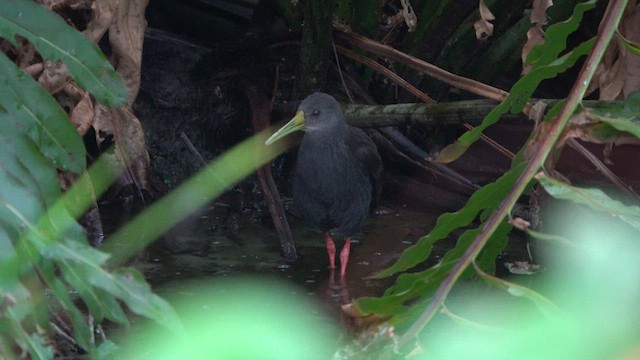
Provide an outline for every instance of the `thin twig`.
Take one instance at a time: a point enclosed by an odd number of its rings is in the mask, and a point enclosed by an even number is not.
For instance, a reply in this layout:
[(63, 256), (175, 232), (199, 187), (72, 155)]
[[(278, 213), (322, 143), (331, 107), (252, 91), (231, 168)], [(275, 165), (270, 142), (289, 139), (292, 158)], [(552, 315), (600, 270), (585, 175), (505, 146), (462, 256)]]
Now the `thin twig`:
[(507, 97), (508, 92), (491, 86), (472, 79), (463, 77), (449, 72), (425, 61), (409, 55), (398, 50), (390, 46), (382, 44), (353, 32), (339, 31), (337, 35), (350, 43), (379, 56), (386, 57), (404, 64), (420, 72), (433, 78), (451, 85), (457, 88), (462, 89), (486, 98), (501, 101)]
[(199, 161), (201, 165), (202, 166), (206, 166), (206, 162), (203, 157), (198, 151), (184, 132), (181, 132), (180, 137), (187, 147), (192, 154), (194, 154)]
[(598, 158), (575, 139), (571, 137), (568, 141), (568, 145), (578, 152), (581, 155), (588, 160), (607, 178), (614, 184), (629, 195), (637, 199), (640, 199), (637, 193), (635, 193), (629, 185), (628, 185), (614, 173)]
[(335, 59), (338, 73), (342, 83), (344, 89), (349, 99), (350, 103), (354, 103), (353, 97), (352, 96), (346, 84), (341, 67), (338, 55), (336, 50), (336, 46), (335, 43), (332, 37), (332, 46)]
[[(497, 142), (486, 135), (485, 134), (481, 134), (481, 140), (488, 144), (488, 145), (492, 147), (509, 159), (511, 159), (511, 160), (515, 158), (515, 154)], [(472, 130), (474, 127), (468, 123), (464, 123), (463, 126), (468, 130)]]
[(350, 58), (366, 65), (378, 72), (423, 101), (424, 103), (431, 104), (436, 102), (426, 94), (409, 83), (404, 79), (392, 71), (377, 62), (373, 60), (341, 46), (334, 46), (338, 51), (344, 55)]

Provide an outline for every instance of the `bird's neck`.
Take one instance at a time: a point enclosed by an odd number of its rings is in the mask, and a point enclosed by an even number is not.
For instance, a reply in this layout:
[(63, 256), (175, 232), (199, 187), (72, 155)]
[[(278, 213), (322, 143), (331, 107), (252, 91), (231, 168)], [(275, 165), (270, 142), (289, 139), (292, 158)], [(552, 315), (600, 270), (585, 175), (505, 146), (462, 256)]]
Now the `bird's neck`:
[(314, 129), (310, 131), (306, 131), (303, 141), (306, 140), (310, 143), (317, 143), (317, 144), (334, 142), (339, 143), (345, 143), (348, 135), (348, 125), (345, 121), (335, 123), (330, 126), (324, 127), (319, 127)]

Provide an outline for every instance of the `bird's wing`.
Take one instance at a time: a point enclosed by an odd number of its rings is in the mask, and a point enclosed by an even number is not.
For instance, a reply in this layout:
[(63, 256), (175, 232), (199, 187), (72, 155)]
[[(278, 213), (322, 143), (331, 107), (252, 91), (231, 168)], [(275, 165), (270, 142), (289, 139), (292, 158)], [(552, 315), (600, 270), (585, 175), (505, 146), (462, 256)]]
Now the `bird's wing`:
[(350, 151), (354, 156), (358, 167), (371, 182), (372, 188), (372, 209), (380, 196), (381, 188), (381, 176), (383, 169), (382, 162), (376, 146), (370, 137), (361, 129), (350, 126), (348, 127), (350, 141), (347, 141)]

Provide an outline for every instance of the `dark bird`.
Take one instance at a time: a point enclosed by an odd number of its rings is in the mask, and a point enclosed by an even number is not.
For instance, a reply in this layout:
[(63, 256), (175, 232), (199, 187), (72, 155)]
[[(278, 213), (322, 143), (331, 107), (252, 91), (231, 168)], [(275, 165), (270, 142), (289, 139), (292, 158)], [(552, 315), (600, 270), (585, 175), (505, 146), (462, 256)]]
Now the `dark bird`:
[(346, 123), (340, 104), (331, 96), (323, 93), (314, 93), (302, 101), (294, 118), (275, 133), (265, 143), (270, 144), (297, 130), (305, 131), (298, 153), (293, 177), (293, 199), (299, 215), (320, 229), (324, 233), (331, 270), (335, 268), (336, 245), (330, 232), (334, 230), (346, 237), (345, 243), (340, 253), (341, 277), (345, 274), (349, 256), (351, 238), (359, 229), (367, 217), (380, 192), (380, 177), (382, 170), (382, 163), (375, 144), (363, 130), (351, 126)]

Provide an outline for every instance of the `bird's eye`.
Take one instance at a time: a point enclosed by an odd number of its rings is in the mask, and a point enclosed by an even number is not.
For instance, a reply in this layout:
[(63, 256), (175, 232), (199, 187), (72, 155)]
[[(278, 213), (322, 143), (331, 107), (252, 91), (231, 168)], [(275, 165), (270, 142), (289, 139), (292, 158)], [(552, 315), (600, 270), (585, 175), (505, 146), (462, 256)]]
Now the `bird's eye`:
[(311, 115), (314, 116), (319, 116), (320, 114), (320, 110), (314, 110)]

